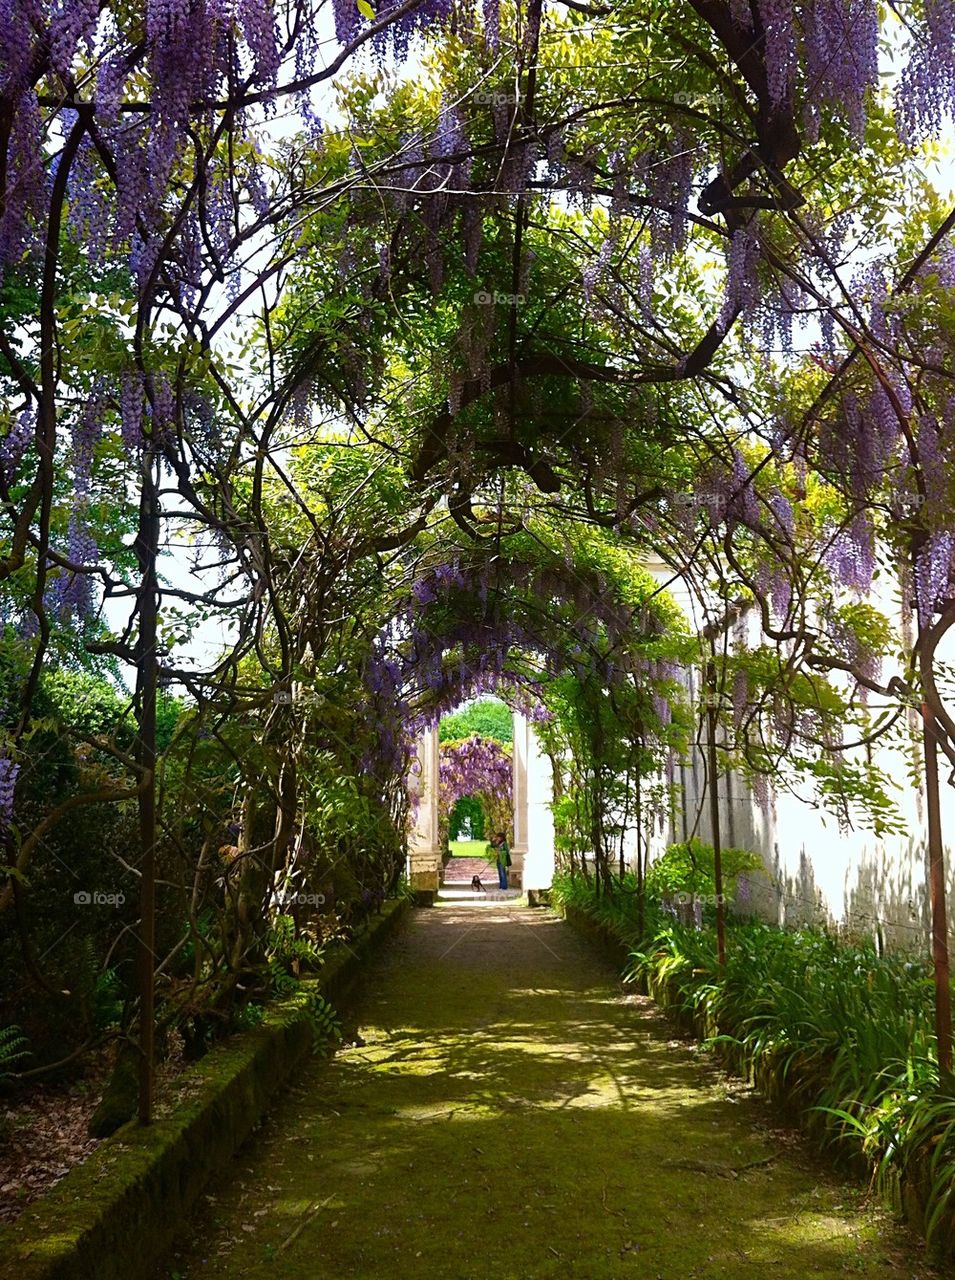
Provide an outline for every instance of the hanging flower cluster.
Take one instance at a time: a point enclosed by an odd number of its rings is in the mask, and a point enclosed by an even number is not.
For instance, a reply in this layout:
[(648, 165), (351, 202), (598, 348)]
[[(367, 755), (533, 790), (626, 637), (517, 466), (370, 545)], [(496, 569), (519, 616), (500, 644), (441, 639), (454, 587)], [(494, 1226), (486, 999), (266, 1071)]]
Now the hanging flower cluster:
[(15, 789), (18, 775), (20, 771), (20, 765), (4, 755), (0, 755), (0, 832), (6, 830), (12, 821)]
[(506, 747), (494, 739), (475, 734), (461, 741), (441, 744), (439, 771), (439, 811), (442, 822), (446, 822), (457, 801), (464, 796), (480, 797), (495, 828), (510, 831), (513, 822), (512, 799), (512, 758)]
[[(399, 773), (409, 767), (418, 735), (469, 697), (494, 693), (535, 721), (549, 719), (548, 686), (553, 677), (570, 674), (582, 681), (598, 680), (606, 689), (632, 693), (636, 681), (646, 692), (643, 724), (666, 730), (673, 717), (671, 701), (680, 672), (673, 661), (657, 656), (654, 647), (664, 626), (653, 613), (622, 603), (604, 574), (559, 560), (543, 564), (524, 559), (457, 555), (419, 569), (389, 624), (379, 633), (362, 671), (366, 697), (362, 714), (368, 726), (374, 726), (376, 765)], [(650, 644), (646, 654), (634, 650), (641, 644)]]

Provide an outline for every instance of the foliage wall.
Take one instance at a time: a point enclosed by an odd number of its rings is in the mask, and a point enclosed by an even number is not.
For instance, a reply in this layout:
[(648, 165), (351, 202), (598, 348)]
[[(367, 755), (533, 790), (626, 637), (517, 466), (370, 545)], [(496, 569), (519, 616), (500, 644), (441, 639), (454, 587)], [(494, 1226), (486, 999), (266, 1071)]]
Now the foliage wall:
[[(844, 822), (897, 823), (871, 744), (890, 740), (909, 754), (913, 790), (955, 749), (940, 642), (955, 618), (952, 359), (954, 214), (931, 184), (932, 155), (955, 98), (955, 7), (947, 0), (879, 7), (871, 0), (627, 0), (619, 6), (414, 0), (375, 11), (363, 3), (86, 3), (9, 0), (0, 45), (0, 566), (3, 692), (0, 722), (3, 953), (13, 969), (4, 1022), (61, 1000), (69, 1051), (105, 1034), (143, 1034), (155, 985), (159, 1020), (200, 1048), (400, 884), (408, 817), (405, 781), (415, 735), (466, 699), (496, 694), (540, 717), (541, 738), (555, 763), (559, 846), (570, 868), (591, 851), (604, 880), (620, 855), (627, 823), (667, 812), (669, 771), (711, 713), (720, 724), (721, 760), (759, 787), (801, 776)], [(701, 608), (691, 624), (640, 565), (652, 555), (691, 585)], [(901, 634), (869, 596), (884, 581), (899, 583)], [(40, 1060), (55, 1056), (46, 1013), (31, 1020)], [(746, 610), (759, 619), (756, 640), (740, 644), (732, 624)], [(688, 707), (685, 673), (693, 667), (708, 706)], [(63, 995), (61, 972), (87, 974)], [(73, 902), (94, 889), (113, 902)]]

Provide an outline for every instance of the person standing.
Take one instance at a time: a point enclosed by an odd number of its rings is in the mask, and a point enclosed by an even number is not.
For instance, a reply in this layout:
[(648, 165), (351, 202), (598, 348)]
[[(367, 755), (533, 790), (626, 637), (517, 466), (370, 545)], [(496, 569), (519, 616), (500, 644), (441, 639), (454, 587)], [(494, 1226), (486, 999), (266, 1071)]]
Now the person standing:
[(499, 832), (494, 837), (489, 846), (489, 852), (493, 851), (495, 859), (499, 882), (499, 888), (505, 891), (508, 887), (508, 869), (511, 864), (511, 856), (504, 832)]

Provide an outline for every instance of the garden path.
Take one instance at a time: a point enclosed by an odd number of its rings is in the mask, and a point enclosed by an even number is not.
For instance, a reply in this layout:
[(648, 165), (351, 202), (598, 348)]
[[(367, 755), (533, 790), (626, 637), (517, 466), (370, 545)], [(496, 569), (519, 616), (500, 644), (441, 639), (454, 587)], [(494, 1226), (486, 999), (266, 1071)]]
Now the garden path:
[(484, 858), (474, 857), (455, 857), (450, 860), (444, 869), (443, 884), (461, 884), (470, 885), (472, 877), (476, 874), (480, 876), (484, 884), (489, 887), (496, 886), (497, 882), (497, 873), (495, 864)]
[(738, 1081), (727, 1080), (674, 1034), (650, 1002), (622, 986), (611, 968), (550, 911), (457, 903), (417, 911), (372, 964), (347, 1045), (331, 1060), (313, 1062), (238, 1157), (156, 1274), (156, 1278), (271, 1277), (478, 1280), (714, 1278), (799, 1280), (859, 1273), (878, 1280), (932, 1276), (912, 1238), (863, 1203), (862, 1189), (833, 1177)]

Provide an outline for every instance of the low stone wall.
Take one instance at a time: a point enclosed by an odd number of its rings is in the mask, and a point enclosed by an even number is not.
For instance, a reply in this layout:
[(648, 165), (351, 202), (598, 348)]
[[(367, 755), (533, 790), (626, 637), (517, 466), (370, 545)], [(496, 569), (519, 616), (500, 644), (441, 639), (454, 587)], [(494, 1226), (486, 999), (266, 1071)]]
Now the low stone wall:
[[(748, 1054), (730, 1043), (715, 1045), (715, 1051), (727, 1070), (752, 1081), (757, 1090), (790, 1122), (801, 1127), (816, 1142), (824, 1141), (824, 1119), (803, 1101), (812, 1093), (810, 1081), (800, 1074), (798, 1064), (792, 1064), (785, 1070), (752, 1063)], [(662, 1008), (684, 1034), (703, 1040), (732, 1030), (717, 1025), (703, 1014), (687, 1011), (674, 982), (657, 981), (652, 978), (637, 981), (635, 988)], [(904, 1182), (897, 1180), (887, 1189), (886, 1198), (891, 1208), (900, 1214), (916, 1232), (924, 1234), (930, 1179), (927, 1155), (920, 1167), (908, 1168)], [(566, 922), (587, 938), (622, 972), (637, 944), (577, 907), (559, 907)], [(933, 1254), (949, 1263), (955, 1262), (955, 1213), (950, 1211), (936, 1230), (932, 1244)], [(872, 1175), (872, 1166), (860, 1153), (842, 1155), (842, 1162), (855, 1175), (868, 1181)]]
[(305, 981), (296, 996), (271, 1007), (259, 1027), (222, 1043), (175, 1082), (175, 1097), (150, 1127), (126, 1124), (0, 1234), (0, 1278), (12, 1280), (128, 1280), (146, 1275), (150, 1266), (172, 1242), (184, 1218), (215, 1174), (223, 1169), (294, 1072), (311, 1053), (312, 1030), (303, 1006), (308, 995), (320, 991), (333, 1005), (340, 1006), (358, 981), (364, 960), (390, 934), (409, 908), (407, 901), (387, 902), (348, 946), (338, 946), (318, 977)]
[(628, 941), (619, 933), (575, 906), (567, 905), (558, 908), (565, 920), (579, 932), (586, 935), (611, 963), (621, 970), (625, 967), (634, 944)]

